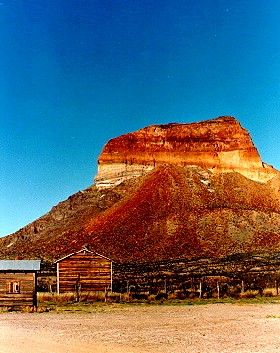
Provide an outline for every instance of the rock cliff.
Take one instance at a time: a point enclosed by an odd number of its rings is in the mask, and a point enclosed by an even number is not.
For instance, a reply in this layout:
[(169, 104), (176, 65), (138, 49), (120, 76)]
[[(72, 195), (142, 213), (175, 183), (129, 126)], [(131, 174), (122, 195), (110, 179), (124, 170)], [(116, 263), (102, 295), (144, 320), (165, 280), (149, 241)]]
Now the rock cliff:
[(234, 117), (224, 116), (214, 119), (196, 123), (184, 124), (173, 123), (165, 125), (152, 125), (131, 133), (120, 136), (109, 141), (105, 146), (98, 160), (98, 173), (95, 179), (97, 187), (102, 188), (112, 187), (129, 178), (142, 175), (158, 166), (168, 164), (183, 166), (189, 166), (193, 165), (208, 169), (215, 173), (228, 172), (238, 172), (255, 181), (266, 182), (280, 173), (263, 162), (249, 134)]

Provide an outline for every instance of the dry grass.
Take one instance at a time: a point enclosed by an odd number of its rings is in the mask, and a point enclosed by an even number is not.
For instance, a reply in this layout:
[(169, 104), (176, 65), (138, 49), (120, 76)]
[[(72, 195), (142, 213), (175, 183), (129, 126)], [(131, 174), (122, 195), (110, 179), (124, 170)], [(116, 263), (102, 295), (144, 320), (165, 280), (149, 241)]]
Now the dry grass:
[[(38, 302), (43, 304), (48, 303), (60, 305), (65, 305), (79, 302), (87, 304), (99, 302), (119, 303), (140, 302), (147, 302), (145, 303), (156, 302), (166, 300), (170, 302), (175, 301), (193, 301), (199, 299), (199, 292), (185, 292), (181, 290), (177, 290), (167, 295), (163, 293), (157, 295), (151, 294), (124, 293), (110, 292), (104, 293), (106, 292), (82, 292), (78, 298), (76, 292), (69, 292), (61, 294), (45, 292), (38, 293)], [(276, 288), (265, 288), (260, 295), (259, 290), (248, 290), (243, 292), (232, 286), (228, 291), (224, 293), (219, 297), (215, 291), (208, 296), (205, 293), (201, 299), (202, 301), (222, 299), (237, 300), (243, 299), (266, 298), (278, 298)]]
[[(128, 293), (120, 294), (121, 293), (108, 292), (105, 300), (104, 292), (96, 292), (82, 293), (78, 302), (75, 293), (66, 293), (58, 295), (57, 293), (38, 293), (38, 305), (37, 312), (46, 312), (50, 311), (63, 312), (94, 312), (97, 310), (103, 310), (107, 307), (134, 305), (142, 304), (143, 305), (165, 305), (169, 306), (178, 305), (200, 305), (221, 303), (254, 304), (280, 303), (280, 296), (277, 296), (275, 288), (266, 288), (262, 297), (257, 290), (248, 290), (239, 294), (239, 296), (234, 298), (229, 296), (224, 296), (220, 298), (213, 296), (210, 298), (199, 298), (197, 295), (193, 296), (190, 295), (186, 296), (182, 291), (178, 291), (166, 297), (162, 297), (154, 295), (150, 295), (145, 298), (137, 298)], [(2, 312), (6, 312), (9, 310), (4, 308)]]
[(259, 295), (259, 291), (253, 290), (248, 290), (244, 292), (241, 292), (240, 294), (240, 298), (243, 299), (243, 298), (248, 299), (255, 298)]
[(12, 311), (12, 308), (7, 306), (3, 306), (1, 307), (0, 308), (0, 313), (4, 313)]
[(278, 295), (276, 288), (265, 288), (263, 292), (263, 295), (266, 297), (274, 297)]
[(38, 293), (38, 301), (41, 302), (49, 302), (57, 304), (64, 304), (71, 303), (79, 301), (80, 302), (88, 302), (105, 301), (105, 293), (103, 292), (82, 292), (78, 298), (76, 293), (74, 292), (69, 292), (61, 294), (44, 292), (42, 293)]

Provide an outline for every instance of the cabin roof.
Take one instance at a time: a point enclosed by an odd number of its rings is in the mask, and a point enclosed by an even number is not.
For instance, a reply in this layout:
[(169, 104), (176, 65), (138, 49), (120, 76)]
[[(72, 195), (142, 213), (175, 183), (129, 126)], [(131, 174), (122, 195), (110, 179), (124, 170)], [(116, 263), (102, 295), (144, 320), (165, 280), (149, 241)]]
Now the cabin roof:
[(74, 255), (85, 251), (103, 258), (109, 261), (113, 262), (115, 262), (110, 259), (106, 257), (105, 256), (93, 251), (91, 251), (85, 246), (86, 247), (82, 247), (84, 248), (80, 250), (72, 253), (61, 258), (54, 263), (58, 263)]
[(39, 271), (40, 269), (41, 260), (0, 260), (0, 271)]

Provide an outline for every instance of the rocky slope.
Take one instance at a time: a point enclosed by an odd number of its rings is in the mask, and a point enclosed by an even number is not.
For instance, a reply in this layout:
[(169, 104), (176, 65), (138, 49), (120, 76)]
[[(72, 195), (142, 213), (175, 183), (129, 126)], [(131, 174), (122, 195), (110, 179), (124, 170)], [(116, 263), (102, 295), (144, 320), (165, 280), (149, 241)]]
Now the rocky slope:
[[(84, 244), (118, 262), (138, 262), (184, 258), (219, 257), (240, 253), (257, 252), (273, 252), (280, 251), (280, 172), (270, 167), (264, 167), (257, 150), (254, 146), (249, 135), (233, 117), (224, 117), (201, 123), (181, 125), (175, 124), (158, 127), (160, 133), (151, 134), (155, 127), (146, 128), (110, 141), (104, 148), (99, 159), (99, 171), (97, 184), (70, 197), (56, 206), (47, 214), (15, 233), (0, 240), (0, 258), (41, 258), (47, 260), (54, 260), (81, 248)], [(136, 169), (124, 170), (127, 157), (131, 155), (135, 158), (129, 167), (136, 166)], [(190, 150), (190, 142), (186, 142), (187, 133), (194, 146), (190, 157), (186, 149)], [(163, 134), (166, 142), (160, 150)], [(211, 165), (215, 156), (215, 168)], [(143, 131), (150, 132), (145, 135)]]

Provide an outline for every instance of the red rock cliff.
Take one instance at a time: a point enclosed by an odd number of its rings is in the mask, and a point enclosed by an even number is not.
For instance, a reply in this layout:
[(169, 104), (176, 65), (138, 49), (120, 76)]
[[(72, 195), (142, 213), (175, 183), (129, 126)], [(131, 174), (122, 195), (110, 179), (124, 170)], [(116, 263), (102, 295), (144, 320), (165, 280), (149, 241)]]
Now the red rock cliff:
[(125, 179), (141, 175), (158, 165), (167, 164), (173, 164), (182, 166), (193, 165), (200, 166), (208, 169), (215, 173), (236, 171), (253, 180), (264, 182), (279, 174), (279, 172), (263, 163), (257, 150), (253, 143), (249, 134), (234, 117), (224, 116), (218, 118), (197, 123), (183, 124), (172, 123), (165, 125), (154, 125), (146, 127), (135, 132), (126, 134), (110, 140), (105, 146), (98, 160), (98, 174), (95, 180), (98, 187), (109, 187), (120, 183)]

